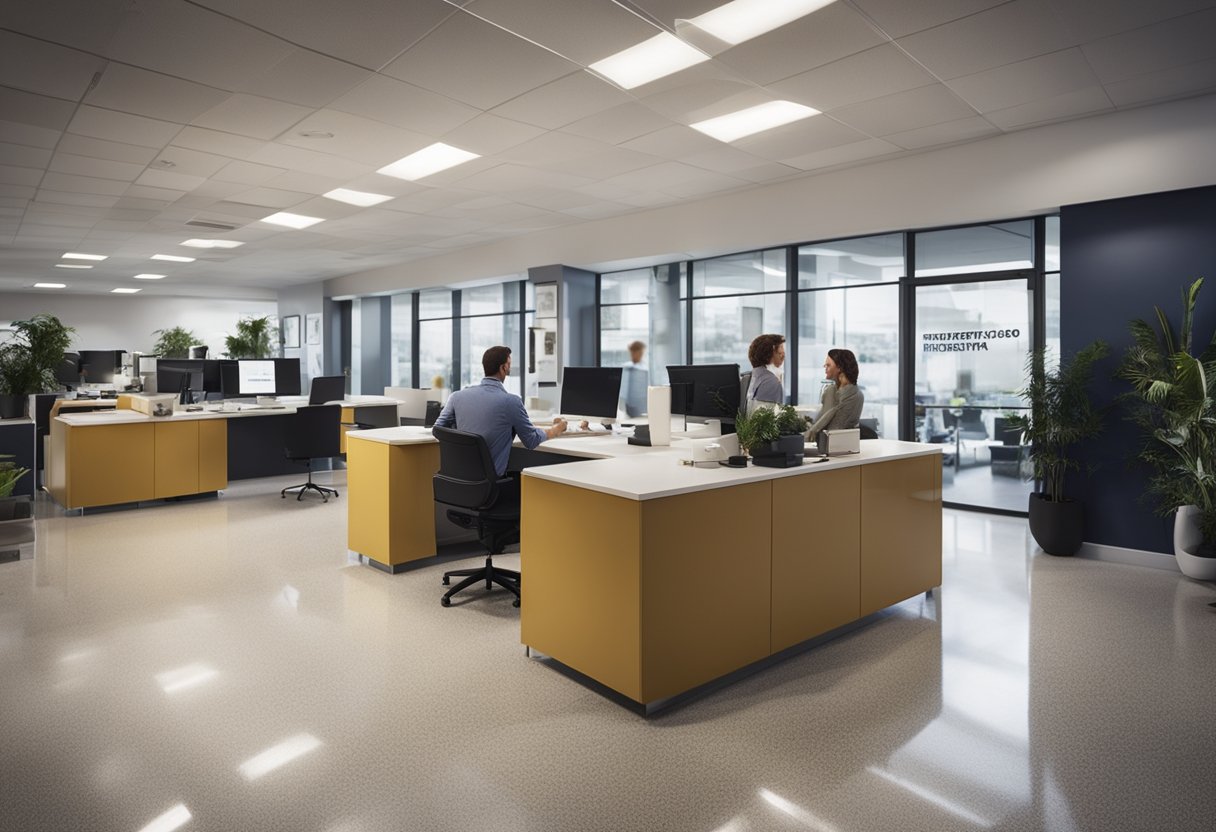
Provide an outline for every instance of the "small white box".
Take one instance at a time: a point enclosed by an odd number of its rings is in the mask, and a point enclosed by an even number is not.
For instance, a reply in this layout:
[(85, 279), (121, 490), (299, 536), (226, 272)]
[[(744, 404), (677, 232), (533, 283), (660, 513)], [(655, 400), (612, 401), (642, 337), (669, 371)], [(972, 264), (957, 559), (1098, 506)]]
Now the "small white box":
[(817, 437), (819, 455), (832, 456), (856, 453), (860, 453), (860, 430), (855, 428), (821, 431)]
[(163, 404), (162, 412), (166, 410), (173, 412), (178, 398), (177, 394), (152, 394), (150, 395), (133, 395), (129, 397), (132, 410), (148, 415), (156, 415), (157, 404)]

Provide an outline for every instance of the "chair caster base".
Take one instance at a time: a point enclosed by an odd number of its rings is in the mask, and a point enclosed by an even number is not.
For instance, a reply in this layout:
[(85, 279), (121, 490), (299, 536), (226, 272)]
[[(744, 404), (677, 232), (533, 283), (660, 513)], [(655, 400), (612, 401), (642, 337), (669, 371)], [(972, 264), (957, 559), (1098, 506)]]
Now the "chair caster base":
[(441, 598), (441, 605), (444, 607), (450, 607), (451, 603), (451, 599), (445, 596)]

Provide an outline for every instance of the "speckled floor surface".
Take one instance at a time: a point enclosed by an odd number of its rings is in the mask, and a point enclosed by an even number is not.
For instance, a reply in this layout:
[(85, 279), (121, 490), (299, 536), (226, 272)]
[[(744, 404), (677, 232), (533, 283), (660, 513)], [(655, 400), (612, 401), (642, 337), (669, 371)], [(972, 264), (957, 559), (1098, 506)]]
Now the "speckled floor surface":
[(530, 659), (518, 643), (518, 614), (503, 591), (446, 609), (439, 606), (441, 566), (392, 577), (350, 560), (345, 547), (346, 500), (294, 502), (277, 495), (292, 479), (239, 482), (218, 500), (40, 520), (34, 557), (0, 565), (0, 831), (168, 832), (173, 829), (350, 832), (381, 830), (571, 830), (735, 832), (754, 830), (1211, 830), (1216, 816), (1216, 640), (1216, 589), (1167, 572), (1034, 554), (1024, 520), (946, 511), (944, 586), (932, 598), (913, 599), (870, 626), (675, 710), (645, 720)]

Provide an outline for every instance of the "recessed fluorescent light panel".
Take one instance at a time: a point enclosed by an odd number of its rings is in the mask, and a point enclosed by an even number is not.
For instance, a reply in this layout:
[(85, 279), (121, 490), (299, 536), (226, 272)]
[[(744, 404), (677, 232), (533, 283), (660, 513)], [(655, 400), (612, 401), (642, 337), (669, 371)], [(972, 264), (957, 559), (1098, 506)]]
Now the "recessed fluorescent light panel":
[(773, 0), (734, 0), (693, 18), (689, 22), (723, 42), (734, 45), (773, 30), (831, 4), (835, 0), (784, 0), (780, 3)]
[(83, 253), (68, 252), (62, 255), (62, 259), (71, 259), (97, 261), (102, 261), (108, 258), (109, 256)]
[(209, 249), (229, 249), (242, 246), (245, 242), (232, 240), (204, 239), (188, 239), (178, 245), (189, 247)]
[(385, 195), (342, 188), (338, 188), (323, 194), (325, 198), (361, 207), (370, 207), (390, 200), (394, 197)]
[(239, 772), (248, 780), (255, 780), (313, 750), (323, 743), (313, 735), (305, 733), (294, 736), (260, 753), (239, 765)]
[(410, 181), (420, 179), (479, 157), (478, 154), (438, 142), (420, 150), (378, 170), (380, 174)]
[(66, 287), (66, 284), (58, 283), (51, 283), (39, 282), (34, 284), (34, 288), (51, 289), (61, 289)]
[(773, 101), (721, 116), (691, 124), (692, 128), (723, 142), (732, 142), (744, 137), (819, 114), (816, 109), (788, 101)]
[(167, 275), (159, 274), (144, 273), (133, 275), (133, 279), (148, 280), (157, 280), (164, 279)]
[(150, 259), (174, 262), (194, 262), (197, 258), (183, 256), (162, 254), (153, 254)]
[(296, 214), (288, 212), (280, 212), (268, 216), (261, 219), (261, 222), (289, 227), (295, 229), (303, 229), (324, 221), (323, 218), (319, 218)]
[(133, 294), (137, 293), (142, 290), (138, 288), (120, 287), (111, 290), (111, 293), (122, 294)]
[(655, 80), (708, 60), (709, 56), (670, 33), (665, 32), (590, 65), (589, 69), (606, 78), (624, 89), (632, 89)]
[(69, 269), (91, 269), (94, 267), (91, 265), (79, 264), (69, 264), (59, 263), (54, 266), (58, 268)]

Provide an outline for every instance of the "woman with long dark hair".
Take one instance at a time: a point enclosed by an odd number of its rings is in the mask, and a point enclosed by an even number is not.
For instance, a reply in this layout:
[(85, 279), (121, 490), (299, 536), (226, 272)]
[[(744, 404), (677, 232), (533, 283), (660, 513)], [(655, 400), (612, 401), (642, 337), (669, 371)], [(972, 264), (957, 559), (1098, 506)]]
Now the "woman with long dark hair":
[(825, 380), (833, 382), (824, 386), (821, 402), (821, 410), (809, 428), (806, 435), (807, 441), (814, 442), (819, 432), (825, 430), (858, 428), (865, 397), (857, 386), (858, 363), (853, 351), (846, 349), (830, 349), (827, 354), (824, 364)]

